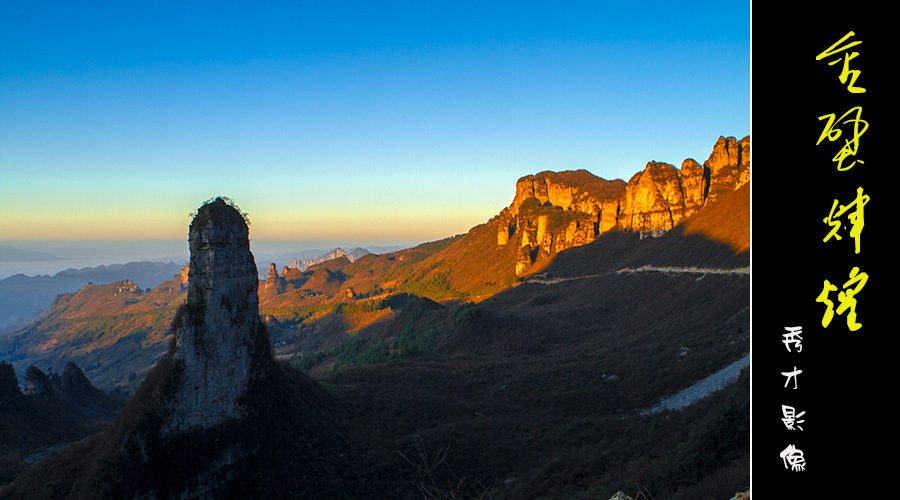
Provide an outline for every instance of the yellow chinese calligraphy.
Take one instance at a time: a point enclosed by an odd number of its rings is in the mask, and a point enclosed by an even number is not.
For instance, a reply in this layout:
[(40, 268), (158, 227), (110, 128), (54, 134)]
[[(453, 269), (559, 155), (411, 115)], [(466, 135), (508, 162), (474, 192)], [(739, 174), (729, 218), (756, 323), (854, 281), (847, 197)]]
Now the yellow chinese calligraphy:
[[(846, 166), (842, 165), (847, 156), (855, 156), (858, 152), (860, 136), (868, 129), (868, 123), (861, 119), (862, 106), (857, 106), (852, 108), (845, 113), (837, 121), (834, 113), (824, 115), (817, 118), (820, 121), (827, 119), (827, 124), (823, 132), (820, 136), (816, 143), (817, 147), (825, 138), (832, 142), (841, 137), (843, 131), (839, 128), (834, 128), (838, 124), (853, 124), (853, 135), (852, 139), (845, 139), (845, 143), (838, 153), (833, 157), (832, 161), (838, 163), (837, 171), (845, 171), (850, 169), (856, 164), (856, 160)], [(860, 159), (858, 163), (864, 163)], [(851, 116), (855, 113), (855, 117)]]
[[(850, 48), (860, 44), (862, 41), (855, 41), (841, 46), (840, 45), (856, 34), (852, 30), (842, 38), (832, 45), (827, 49), (816, 56), (817, 61), (839, 54), (840, 52), (844, 52), (843, 63), (843, 68), (838, 80), (843, 84), (847, 84), (848, 77), (851, 81), (847, 86), (848, 91), (852, 93), (866, 93), (865, 88), (855, 86), (855, 83), (862, 71), (857, 70), (851, 70), (849, 65), (851, 60), (859, 56), (859, 52), (848, 52)], [(841, 61), (840, 56), (827, 64), (833, 66)]]
[[(856, 321), (857, 316), (856, 311), (857, 301), (855, 297), (865, 285), (869, 276), (865, 273), (860, 273), (858, 267), (854, 267), (849, 274), (849, 280), (843, 284), (843, 290), (838, 295), (839, 305), (835, 311), (834, 307), (834, 303), (828, 298), (830, 293), (837, 290), (836, 286), (825, 280), (822, 291), (816, 299), (816, 302), (824, 303), (826, 307), (825, 313), (823, 314), (822, 323), (823, 328), (827, 328), (831, 322), (835, 313), (842, 315), (849, 309), (847, 316), (847, 326), (850, 331), (855, 331), (860, 329), (862, 325)], [(855, 284), (855, 288), (847, 289)]]
[(870, 196), (863, 194), (863, 187), (857, 188), (857, 196), (853, 201), (845, 205), (838, 206), (838, 199), (834, 200), (830, 213), (823, 221), (832, 228), (822, 241), (826, 242), (833, 237), (837, 240), (843, 239), (838, 233), (841, 227), (840, 221), (833, 220), (845, 214), (851, 207), (855, 207), (854, 211), (847, 216), (852, 226), (850, 235), (855, 241), (855, 253), (859, 254), (861, 245), (860, 240), (861, 232), (864, 226), (864, 206), (870, 201)]

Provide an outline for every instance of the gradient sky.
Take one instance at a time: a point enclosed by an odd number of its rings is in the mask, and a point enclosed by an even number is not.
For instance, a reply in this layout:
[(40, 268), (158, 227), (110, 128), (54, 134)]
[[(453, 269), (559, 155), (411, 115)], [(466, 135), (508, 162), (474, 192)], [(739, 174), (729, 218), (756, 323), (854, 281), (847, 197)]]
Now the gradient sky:
[(487, 2), (223, 2), (12, 2), (0, 1), (0, 240), (186, 238), (189, 214), (210, 197), (227, 195), (251, 216), (253, 239), (347, 240), (377, 243), (427, 241), (463, 232), (495, 215), (512, 200), (517, 178), (544, 170), (586, 169), (606, 179), (627, 179), (652, 159), (679, 165), (687, 157), (705, 161), (719, 135), (742, 137), (750, 133), (750, 2)]

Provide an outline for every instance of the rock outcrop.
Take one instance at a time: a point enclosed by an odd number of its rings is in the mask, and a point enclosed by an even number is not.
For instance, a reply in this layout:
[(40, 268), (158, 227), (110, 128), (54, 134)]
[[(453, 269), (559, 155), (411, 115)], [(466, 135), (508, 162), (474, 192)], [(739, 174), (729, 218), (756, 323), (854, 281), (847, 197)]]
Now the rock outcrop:
[(268, 275), (266, 279), (263, 283), (259, 294), (269, 296), (276, 295), (284, 292), (287, 285), (287, 280), (278, 274), (275, 262), (270, 264)]
[(217, 198), (199, 209), (190, 226), (189, 238), (190, 256), (187, 301), (177, 314), (173, 324), (175, 340), (172, 356), (179, 374), (171, 399), (163, 402), (167, 410), (167, 418), (162, 427), (163, 435), (195, 428), (208, 428), (229, 420), (242, 418), (247, 411), (240, 399), (263, 364), (272, 360), (267, 334), (258, 314), (258, 280), (255, 262), (249, 246), (249, 230), (243, 215), (223, 198)]
[(687, 159), (682, 162), (680, 173), (681, 179), (681, 186), (683, 191), (684, 211), (684, 216), (689, 217), (702, 208), (706, 201), (709, 189), (709, 171), (700, 165), (693, 159)]
[(672, 165), (665, 163), (649, 162), (643, 171), (636, 174), (629, 180), (622, 202), (619, 222), (622, 229), (657, 235), (669, 230), (684, 219), (685, 215), (684, 195), (679, 171)]
[(121, 294), (126, 294), (130, 293), (139, 294), (143, 292), (141, 288), (130, 280), (127, 279), (122, 281), (114, 283), (115, 287), (114, 292), (114, 296), (118, 296)]
[(280, 277), (287, 281), (293, 281), (303, 279), (304, 276), (302, 271), (298, 268), (288, 267), (290, 266), (285, 266), (282, 270)]
[(715, 201), (721, 195), (736, 189), (750, 180), (750, 139), (748, 135), (739, 141), (732, 137), (720, 137), (716, 143), (712, 152), (704, 165), (710, 172), (710, 188), (707, 202)]
[[(121, 407), (122, 401), (94, 387), (82, 370), (74, 362), (68, 362), (61, 374), (50, 370), (46, 373), (32, 364), (26, 371), (24, 396), (41, 399), (69, 412), (74, 411), (80, 414), (77, 418), (86, 417), (91, 419), (110, 420), (116, 411)], [(0, 366), (0, 398), (11, 395), (21, 395), (13, 366), (3, 362)]]
[(185, 265), (187, 266), (183, 266), (181, 272), (179, 276), (180, 278), (180, 282), (182, 286), (186, 287), (188, 283), (190, 265)]
[(516, 274), (521, 275), (536, 261), (559, 251), (593, 241), (601, 233), (615, 227), (622, 194), (626, 184), (620, 180), (609, 181), (595, 176), (586, 170), (559, 172), (543, 172), (522, 177), (516, 182), (516, 192), (513, 202), (498, 215), (497, 244), (503, 246), (513, 241), (519, 248), (516, 260)]
[(4, 361), (0, 361), (0, 404), (6, 401), (9, 401), (19, 397), (22, 395), (18, 382), (14, 367), (10, 364)]
[(560, 172), (545, 172), (520, 178), (517, 182), (515, 197), (510, 205), (497, 216), (497, 245), (501, 247), (514, 242), (520, 247), (516, 260), (516, 274), (520, 276), (532, 268), (533, 264), (557, 252), (593, 241), (603, 233), (615, 229), (639, 232), (643, 236), (660, 236), (710, 203), (750, 181), (750, 136), (738, 141), (733, 137), (719, 137), (708, 159), (701, 165), (692, 159), (683, 160), (680, 169), (671, 164), (652, 161), (626, 183), (618, 179), (609, 182), (584, 170)]
[(637, 231), (644, 235), (659, 236), (702, 208), (727, 193), (737, 189), (750, 180), (750, 140), (749, 136), (738, 141), (733, 137), (719, 137), (709, 158), (701, 167), (694, 159), (685, 159), (680, 170), (667, 163), (649, 162), (643, 171), (636, 174), (629, 181), (622, 202), (619, 220), (621, 229)]
[(54, 385), (51, 380), (51, 376), (49, 376), (38, 368), (32, 365), (26, 370), (25, 391), (25, 395), (38, 395), (49, 398), (55, 395)]
[(564, 210), (571, 210), (590, 214), (605, 222), (615, 221), (619, 199), (625, 186), (624, 182), (618, 179), (610, 181), (597, 177), (585, 170), (553, 172), (548, 171), (522, 177), (516, 182), (516, 195), (509, 208), (510, 215), (518, 215), (518, 209), (525, 200), (531, 197), (537, 198), (541, 203), (560, 207)]

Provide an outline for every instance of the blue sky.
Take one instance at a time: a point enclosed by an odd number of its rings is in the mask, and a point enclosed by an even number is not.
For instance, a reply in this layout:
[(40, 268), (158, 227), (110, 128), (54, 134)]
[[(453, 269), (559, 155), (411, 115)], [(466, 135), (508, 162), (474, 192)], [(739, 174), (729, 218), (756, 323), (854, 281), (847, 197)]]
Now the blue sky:
[(225, 194), (250, 214), (255, 239), (369, 241), (373, 244), (431, 240), (462, 232), (490, 218), (511, 202), (518, 177), (545, 170), (587, 169), (605, 179), (628, 178), (652, 159), (679, 165), (686, 157), (705, 160), (719, 136), (750, 134), (750, 4), (653, 2), (609, 5), (605, 2), (488, 3), (444, 2), (193, 3), (75, 2), (3, 2), (0, 8), (0, 239), (176, 239), (185, 237), (189, 214), (208, 198)]

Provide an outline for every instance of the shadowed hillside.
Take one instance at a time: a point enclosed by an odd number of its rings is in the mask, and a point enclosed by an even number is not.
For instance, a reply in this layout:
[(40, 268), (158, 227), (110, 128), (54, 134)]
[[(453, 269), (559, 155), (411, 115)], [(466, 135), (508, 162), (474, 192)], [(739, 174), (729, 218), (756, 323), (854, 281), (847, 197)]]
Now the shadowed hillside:
[(42, 453), (49, 447), (75, 442), (99, 431), (109, 422), (124, 403), (123, 399), (105, 393), (95, 388), (76, 364), (68, 363), (61, 374), (52, 372), (48, 375), (34, 366), (29, 367), (25, 380), (25, 393), (21, 390), (14, 367), (4, 362), (0, 362), (0, 484), (8, 482), (26, 467), (26, 462), (39, 461)]
[[(639, 234), (610, 232), (591, 244), (561, 252), (547, 269), (548, 278), (534, 278), (475, 304), (444, 305), (420, 299), (407, 305), (391, 322), (365, 329), (345, 344), (301, 358), (300, 365), (320, 378), (347, 406), (353, 428), (370, 443), (370, 460), (379, 465), (366, 477), (395, 498), (415, 498), (415, 484), (462, 484), (458, 493), (505, 498), (608, 498), (617, 491), (640, 483), (657, 498), (729, 498), (749, 485), (749, 375), (746, 370), (736, 384), (682, 410), (643, 416), (642, 411), (748, 354), (750, 330), (750, 283), (745, 232), (738, 229), (748, 223), (749, 185), (686, 220), (685, 227), (699, 228), (729, 224), (737, 229), (724, 243), (695, 230), (687, 235), (676, 229), (658, 238), (641, 238)], [(423, 470), (423, 463), (447, 453), (439, 468)], [(626, 269), (644, 268), (642, 272), (617, 272)]]
[[(640, 483), (656, 498), (729, 498), (749, 485), (749, 375), (745, 372), (735, 385), (682, 410), (642, 416), (641, 411), (745, 356), (749, 351), (749, 275), (672, 272), (610, 273), (561, 281), (530, 281), (475, 304), (448, 306), (422, 300), (408, 304), (391, 322), (361, 332), (351, 341), (321, 357), (314, 372), (345, 405), (352, 430), (369, 444), (368, 461), (377, 465), (363, 477), (392, 498), (417, 498), (418, 484), (462, 484), (458, 493), (497, 498), (605, 498)], [(687, 252), (697, 247), (692, 239), (674, 238), (665, 250)], [(422, 467), (447, 453), (440, 466), (426, 472)], [(602, 240), (578, 250), (603, 252)], [(633, 239), (632, 249), (656, 241)]]

